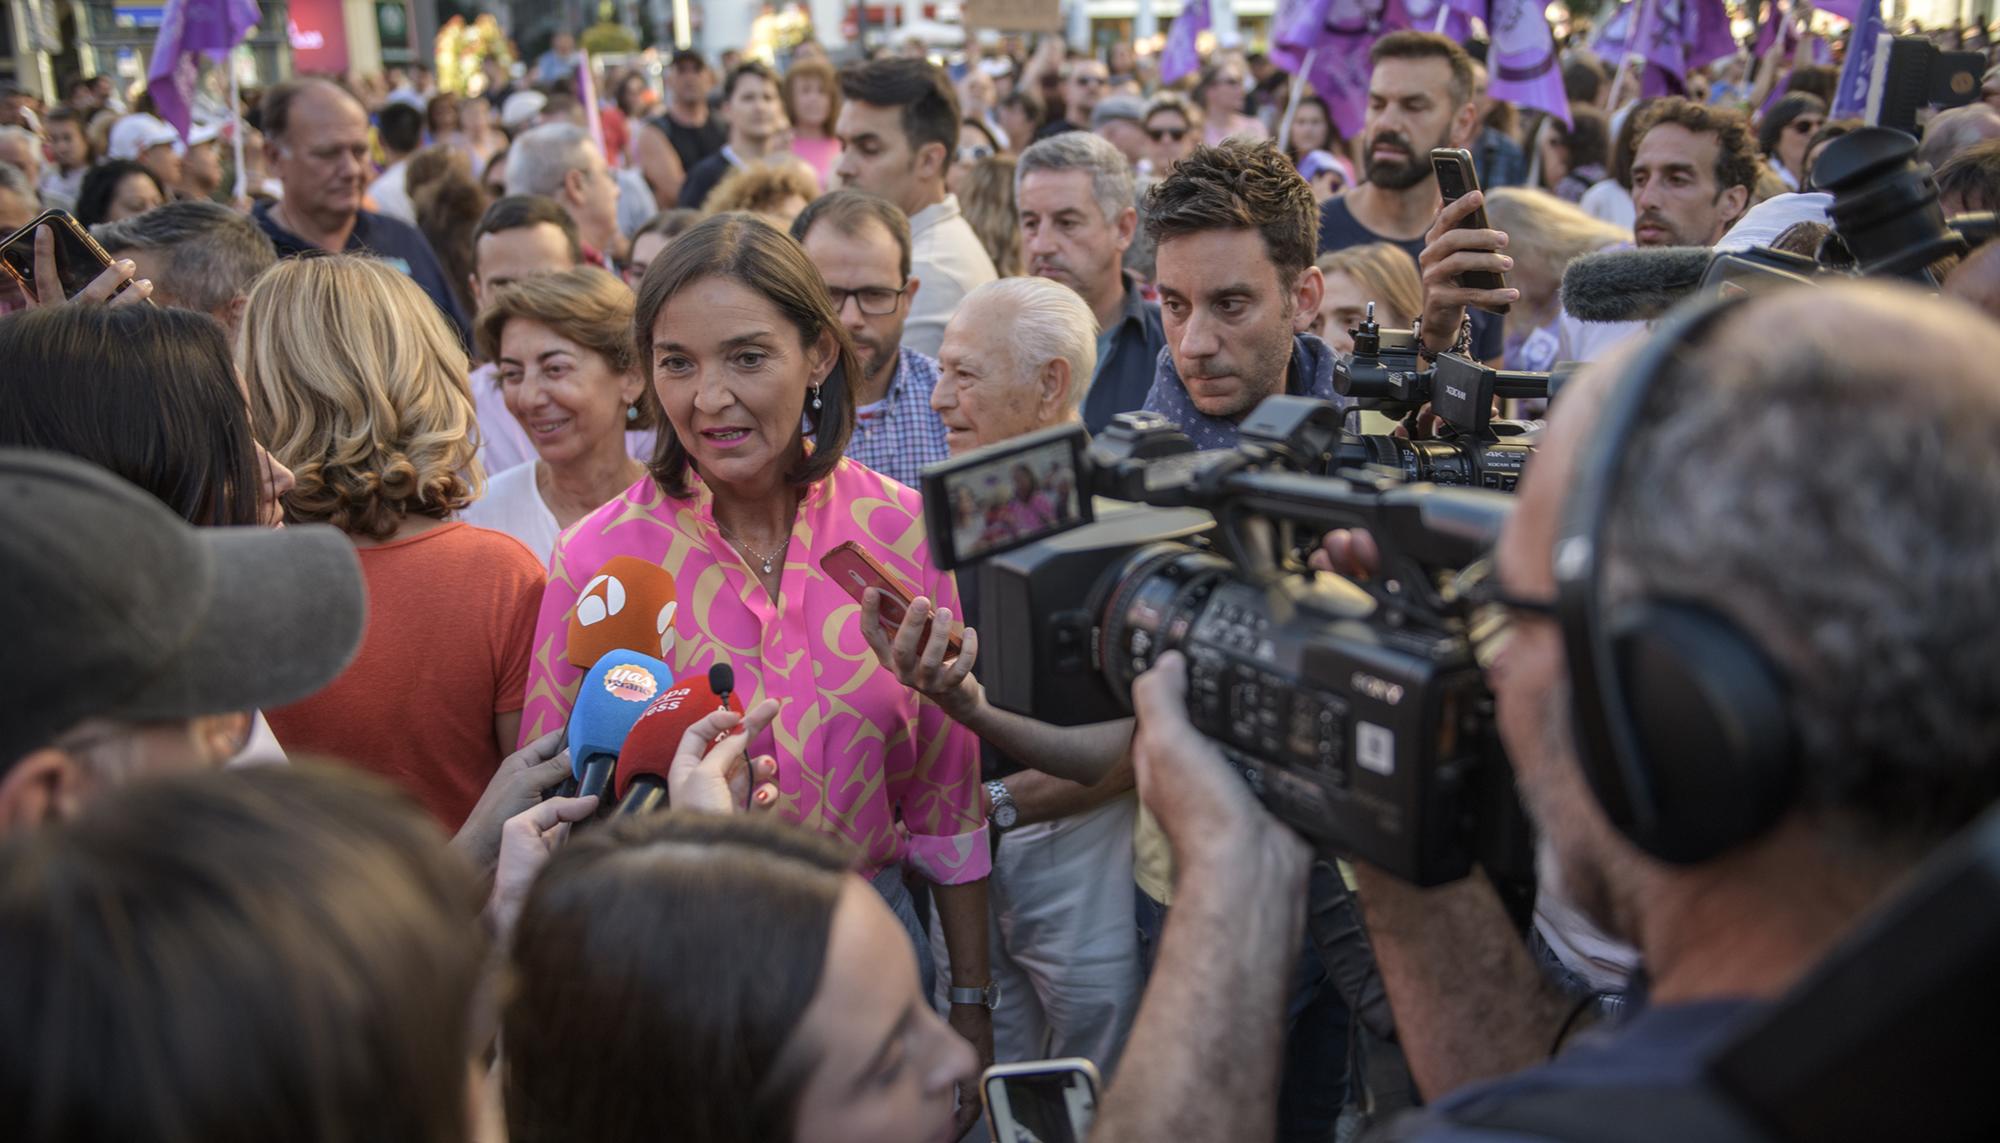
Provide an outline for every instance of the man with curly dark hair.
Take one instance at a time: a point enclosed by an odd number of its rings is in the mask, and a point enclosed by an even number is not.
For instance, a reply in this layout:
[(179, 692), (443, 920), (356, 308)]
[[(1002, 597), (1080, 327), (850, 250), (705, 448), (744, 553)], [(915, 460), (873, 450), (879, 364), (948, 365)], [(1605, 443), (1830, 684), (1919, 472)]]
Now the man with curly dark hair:
[(1216, 147), (1199, 146), (1147, 194), (1146, 229), (1157, 246), (1157, 281), (1167, 346), (1143, 407), (1176, 422), (1202, 450), (1234, 447), (1239, 423), (1265, 397), (1285, 393), (1339, 401), (1332, 388), (1333, 354), (1311, 333), (1324, 283), (1314, 264), (1319, 219), (1310, 187), (1281, 152), (1267, 143), (1232, 140)]

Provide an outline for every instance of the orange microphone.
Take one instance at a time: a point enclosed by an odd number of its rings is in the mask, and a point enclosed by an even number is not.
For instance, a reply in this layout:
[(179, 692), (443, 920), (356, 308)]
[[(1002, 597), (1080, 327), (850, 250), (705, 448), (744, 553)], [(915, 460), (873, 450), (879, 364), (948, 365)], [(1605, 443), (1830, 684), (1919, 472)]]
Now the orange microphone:
[(631, 556), (618, 556), (608, 560), (586, 584), (569, 615), (565, 657), (572, 666), (587, 670), (610, 651), (634, 651), (668, 660), (675, 640), (674, 621), (677, 610), (677, 589), (673, 574), (659, 566)]

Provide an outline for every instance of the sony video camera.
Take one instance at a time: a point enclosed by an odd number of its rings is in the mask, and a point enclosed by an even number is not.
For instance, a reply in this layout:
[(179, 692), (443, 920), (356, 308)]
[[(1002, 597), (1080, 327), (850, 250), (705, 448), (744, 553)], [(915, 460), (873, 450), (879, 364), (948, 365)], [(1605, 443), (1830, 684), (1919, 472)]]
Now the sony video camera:
[[(1438, 355), (1435, 366), (1426, 366), (1419, 353), (1419, 332), (1412, 329), (1382, 329), (1374, 319), (1374, 303), (1370, 302), (1363, 323), (1352, 330), (1353, 352), (1335, 365), (1335, 391), (1358, 401), (1356, 407), (1403, 419), (1408, 436), (1370, 435), (1356, 438), (1370, 462), (1402, 472), (1408, 481), (1513, 491), (1534, 447), (1534, 426), (1524, 422), (1496, 419), (1492, 414), (1495, 398), (1549, 398), (1552, 374), (1493, 369), (1457, 352)], [(1416, 417), (1426, 404), (1443, 421), (1443, 427), (1432, 439), (1420, 439)]]
[[(1492, 703), (1469, 643), (1470, 605), (1454, 588), (1460, 572), (1492, 544), (1512, 497), (1481, 489), (1404, 482), (1362, 469), (1339, 412), (1327, 402), (1280, 395), (1263, 401), (1244, 423), (1238, 450), (1197, 453), (1176, 427), (1154, 414), (1123, 414), (1093, 442), (1078, 425), (1048, 430), (926, 468), (923, 491), (933, 553), (943, 568), (977, 562), (984, 686), (996, 706), (1060, 725), (1082, 725), (1130, 716), (1132, 682), (1169, 649), (1188, 657), (1190, 720), (1229, 756), (1272, 812), (1327, 851), (1354, 855), (1419, 885), (1463, 877), (1475, 860), (1511, 877), (1529, 869), (1527, 836), (1493, 720)], [(1381, 547), (1381, 573), (1364, 586), (1307, 568), (1301, 560), (1327, 529), (1365, 527)]]

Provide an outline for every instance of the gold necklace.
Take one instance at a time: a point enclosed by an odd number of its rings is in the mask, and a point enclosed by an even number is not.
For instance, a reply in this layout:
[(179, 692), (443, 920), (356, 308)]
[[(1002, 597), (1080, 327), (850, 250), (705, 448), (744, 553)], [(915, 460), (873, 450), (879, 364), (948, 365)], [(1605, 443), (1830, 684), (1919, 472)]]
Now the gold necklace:
[(745, 553), (761, 561), (762, 571), (765, 575), (773, 574), (775, 562), (784, 554), (789, 545), (791, 537), (789, 531), (778, 550), (769, 556), (764, 555), (725, 528), (717, 520), (717, 528), (722, 534)]

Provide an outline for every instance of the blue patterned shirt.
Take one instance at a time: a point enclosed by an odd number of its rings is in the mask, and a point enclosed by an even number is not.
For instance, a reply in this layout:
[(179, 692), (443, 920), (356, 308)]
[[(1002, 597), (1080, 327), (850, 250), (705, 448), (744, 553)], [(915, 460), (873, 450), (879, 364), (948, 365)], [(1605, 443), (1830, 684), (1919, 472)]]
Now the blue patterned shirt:
[(910, 348), (900, 348), (898, 366), (884, 398), (872, 406), (857, 408), (855, 428), (845, 454), (866, 466), (912, 488), (919, 488), (922, 468), (948, 458), (945, 425), (930, 406), (930, 397), (939, 377), (936, 360)]

